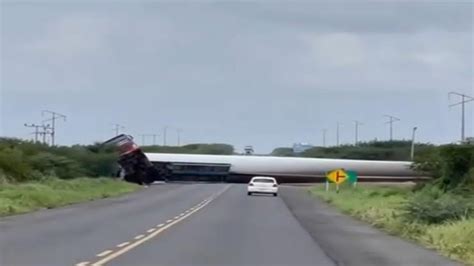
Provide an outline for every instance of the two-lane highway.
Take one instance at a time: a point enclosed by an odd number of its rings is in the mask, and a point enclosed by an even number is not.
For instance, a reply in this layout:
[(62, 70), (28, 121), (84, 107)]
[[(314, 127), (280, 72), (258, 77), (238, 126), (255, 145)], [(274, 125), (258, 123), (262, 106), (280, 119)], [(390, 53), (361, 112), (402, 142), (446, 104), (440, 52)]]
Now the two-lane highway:
[(59, 209), (0, 219), (0, 266), (108, 265), (120, 266), (137, 265), (181, 265), (246, 265), (319, 265), (456, 265), (432, 252), (384, 234), (332, 212), (305, 195), (304, 188), (281, 188), (281, 197), (265, 196), (247, 196), (245, 186), (240, 184), (166, 184), (151, 187), (124, 197), (81, 204)]

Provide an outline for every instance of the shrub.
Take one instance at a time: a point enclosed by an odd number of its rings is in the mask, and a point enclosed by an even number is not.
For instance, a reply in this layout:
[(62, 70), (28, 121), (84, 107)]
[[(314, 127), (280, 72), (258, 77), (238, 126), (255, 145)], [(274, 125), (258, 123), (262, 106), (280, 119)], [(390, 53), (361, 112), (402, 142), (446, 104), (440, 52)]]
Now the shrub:
[(36, 169), (42, 173), (48, 175), (53, 175), (64, 179), (68, 179), (76, 177), (83, 176), (85, 173), (83, 169), (79, 163), (66, 157), (52, 154), (48, 153), (40, 153), (30, 157), (28, 161), (34, 169)]
[(433, 186), (428, 186), (416, 193), (409, 199), (403, 208), (405, 212), (404, 215), (407, 220), (413, 222), (420, 222), (430, 224), (439, 224), (448, 221), (458, 220), (464, 218), (474, 217), (474, 208), (473, 199), (462, 195), (444, 192), (444, 191), (436, 186), (432, 185)]
[(0, 169), (2, 169), (5, 177), (12, 180), (25, 181), (31, 178), (32, 168), (25, 162), (23, 152), (17, 149), (13, 148), (7, 148), (0, 151)]

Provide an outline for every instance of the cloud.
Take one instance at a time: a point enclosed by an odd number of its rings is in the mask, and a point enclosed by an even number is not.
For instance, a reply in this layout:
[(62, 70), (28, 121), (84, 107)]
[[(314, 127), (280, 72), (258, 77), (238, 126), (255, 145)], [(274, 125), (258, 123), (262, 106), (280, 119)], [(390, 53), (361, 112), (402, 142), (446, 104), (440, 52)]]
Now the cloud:
[(365, 62), (366, 58), (366, 47), (362, 40), (357, 35), (349, 33), (330, 33), (328, 34), (321, 34), (306, 36), (302, 37), (309, 45), (311, 50), (310, 52), (317, 64), (332, 67), (342, 67), (359, 66)]
[(24, 50), (35, 56), (42, 55), (47, 56), (53, 60), (64, 61), (75, 59), (79, 57), (90, 56), (103, 51), (106, 47), (108, 33), (112, 30), (110, 22), (106, 19), (98, 17), (79, 14), (71, 14), (53, 21), (46, 25), (32, 42), (24, 45)]

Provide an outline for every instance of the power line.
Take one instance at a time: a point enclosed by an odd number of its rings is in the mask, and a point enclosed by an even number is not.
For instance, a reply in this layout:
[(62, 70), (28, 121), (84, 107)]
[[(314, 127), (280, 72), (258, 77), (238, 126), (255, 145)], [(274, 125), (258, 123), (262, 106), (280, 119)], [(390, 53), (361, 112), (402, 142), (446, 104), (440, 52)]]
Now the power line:
[(66, 115), (64, 115), (60, 113), (48, 110), (43, 110), (42, 113), (42, 117), (45, 113), (51, 115), (51, 118), (44, 121), (43, 122), (49, 121), (53, 122), (51, 124), (51, 130), (49, 134), (51, 135), (51, 143), (53, 147), (55, 144), (56, 127), (55, 123), (58, 118), (62, 118), (64, 122), (65, 120), (66, 122)]
[(327, 129), (322, 129), (323, 137), (323, 147), (326, 147), (326, 137)]
[(363, 123), (359, 121), (355, 120), (354, 123), (355, 121), (355, 146), (357, 146), (359, 141), (358, 142), (359, 134), (359, 126), (363, 125)]
[(394, 140), (393, 139), (393, 123), (400, 121), (400, 119), (394, 116), (390, 115), (384, 115), (384, 116), (389, 118), (389, 121), (386, 122), (386, 124), (390, 124), (390, 141)]
[(340, 127), (341, 123), (339, 122), (337, 122), (336, 135), (336, 146), (339, 146), (340, 140), (339, 142), (340, 138), (340, 134), (339, 130), (340, 132)]
[(455, 92), (449, 92), (448, 95), (448, 99), (453, 95), (460, 96), (462, 101), (449, 105), (449, 107), (453, 107), (459, 105), (463, 106), (462, 107), (461, 122), (461, 141), (464, 142), (465, 140), (465, 104), (469, 102), (474, 101), (474, 98), (470, 96), (463, 94)]
[(147, 137), (152, 137), (153, 139), (153, 145), (156, 145), (156, 137), (161, 135), (157, 134), (142, 134), (140, 135), (142, 138), (142, 146), (146, 145), (145, 144), (145, 141)]
[(166, 142), (167, 132), (168, 126), (164, 126), (163, 129), (163, 146), (166, 146)]
[(180, 146), (181, 139), (181, 135), (182, 129), (176, 129), (177, 137), (177, 146)]
[[(40, 136), (44, 140), (42, 141), (45, 145), (46, 142), (46, 138), (45, 137), (47, 133), (48, 135), (48, 129), (50, 129), (49, 125), (44, 125), (33, 124), (35, 123), (29, 124), (25, 123), (24, 126), (29, 128), (33, 128), (35, 129), (33, 133), (31, 133), (35, 135), (35, 143), (37, 143)], [(42, 130), (42, 131), (40, 130), (41, 128)]]
[(115, 124), (112, 124), (113, 128), (113, 132), (114, 131), (116, 136), (118, 136), (120, 132), (121, 128), (122, 130), (126, 128), (122, 125), (117, 123), (113, 123)]

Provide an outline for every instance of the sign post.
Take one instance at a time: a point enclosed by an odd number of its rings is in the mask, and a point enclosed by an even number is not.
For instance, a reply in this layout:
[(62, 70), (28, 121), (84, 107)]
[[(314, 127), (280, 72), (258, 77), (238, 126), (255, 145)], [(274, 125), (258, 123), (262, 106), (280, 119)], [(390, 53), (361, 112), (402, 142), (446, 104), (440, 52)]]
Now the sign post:
[(326, 191), (329, 191), (329, 183), (335, 183), (336, 185), (336, 191), (338, 194), (339, 190), (339, 185), (347, 181), (351, 183), (352, 183), (353, 187), (356, 187), (358, 177), (356, 172), (354, 171), (346, 171), (345, 169), (339, 168), (341, 169), (336, 169), (331, 171), (326, 174)]

